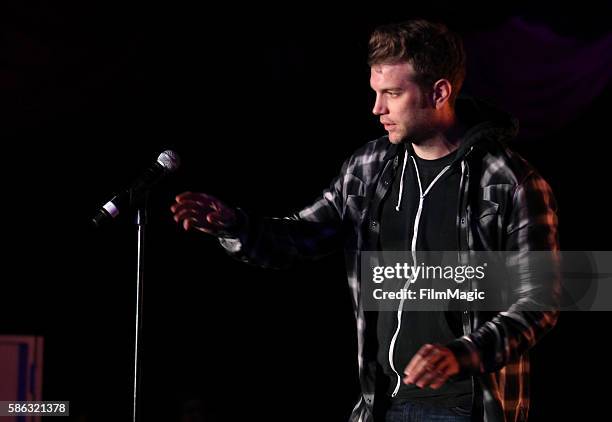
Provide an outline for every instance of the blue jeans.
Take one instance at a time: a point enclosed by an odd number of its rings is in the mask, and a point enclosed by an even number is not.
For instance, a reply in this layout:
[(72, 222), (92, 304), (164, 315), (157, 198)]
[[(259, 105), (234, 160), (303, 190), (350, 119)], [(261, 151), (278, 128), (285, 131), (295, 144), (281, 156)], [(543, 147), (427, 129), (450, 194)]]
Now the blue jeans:
[(440, 422), (471, 422), (470, 412), (460, 408), (438, 408), (415, 403), (406, 402), (401, 404), (394, 404), (386, 413), (385, 418), (385, 422), (427, 422), (431, 421)]

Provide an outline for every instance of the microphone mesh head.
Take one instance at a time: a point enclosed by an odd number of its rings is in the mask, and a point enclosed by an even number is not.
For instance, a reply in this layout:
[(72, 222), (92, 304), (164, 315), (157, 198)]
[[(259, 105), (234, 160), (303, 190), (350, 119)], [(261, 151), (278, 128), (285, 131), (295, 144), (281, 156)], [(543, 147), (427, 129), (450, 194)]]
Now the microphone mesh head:
[(166, 150), (159, 155), (157, 162), (165, 169), (170, 172), (177, 170), (180, 166), (180, 159), (179, 155), (175, 152), (171, 150)]

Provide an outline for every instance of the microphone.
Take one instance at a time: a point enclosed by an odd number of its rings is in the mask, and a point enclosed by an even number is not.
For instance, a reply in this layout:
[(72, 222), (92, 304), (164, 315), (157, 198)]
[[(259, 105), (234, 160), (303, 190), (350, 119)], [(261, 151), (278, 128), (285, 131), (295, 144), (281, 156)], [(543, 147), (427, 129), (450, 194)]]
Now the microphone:
[(180, 165), (180, 159), (178, 154), (171, 150), (166, 150), (160, 154), (155, 163), (150, 167), (136, 180), (127, 188), (120, 192), (98, 210), (96, 214), (92, 219), (93, 224), (98, 227), (106, 221), (110, 221), (116, 218), (121, 211), (125, 211), (138, 203), (154, 185), (171, 173), (177, 170)]

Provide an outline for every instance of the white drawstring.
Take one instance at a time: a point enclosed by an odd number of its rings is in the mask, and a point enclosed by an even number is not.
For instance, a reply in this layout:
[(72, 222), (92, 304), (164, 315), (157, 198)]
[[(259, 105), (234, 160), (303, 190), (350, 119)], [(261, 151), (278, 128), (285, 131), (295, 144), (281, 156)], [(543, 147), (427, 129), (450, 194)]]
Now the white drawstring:
[[(419, 188), (419, 195), (422, 199), (429, 191), (440, 177), (450, 168), (450, 165), (445, 166), (442, 170), (433, 180), (429, 185), (425, 192), (423, 192), (419, 173), (417, 165), (415, 159), (411, 156), (413, 161), (417, 177), (417, 180)], [(408, 150), (406, 150), (401, 174), (400, 185), (397, 204), (395, 208), (399, 213), (403, 190), (404, 177), (408, 155)]]
[[(434, 185), (450, 167), (450, 164), (443, 168), (440, 172), (433, 180), (424, 192), (423, 191), (417, 164), (413, 156), (409, 156), (412, 158), (416, 173), (419, 190), (419, 202), (413, 228), (413, 235), (411, 244), (411, 248), (413, 263), (416, 263), (416, 246), (419, 228), (420, 220), (423, 208), (425, 197)], [(401, 329), (402, 315), (405, 297), (402, 297), (397, 312), (397, 326), (391, 340), (388, 355), (389, 363), (391, 368), (395, 374), (397, 379), (395, 388), (391, 396), (395, 397), (399, 390), (401, 383), (400, 373), (396, 370), (393, 357), (396, 341)], [(408, 156), (408, 152), (406, 150), (400, 185), (399, 196), (396, 210), (400, 211), (400, 204), (402, 196), (403, 187), (404, 173)], [(416, 276), (406, 281), (404, 288), (405, 289), (416, 280)], [(463, 161), (462, 166), (463, 169)]]
[(400, 205), (402, 197), (404, 181), (404, 176), (407, 163), (408, 155), (408, 151), (406, 148), (404, 159), (401, 176), (400, 183), (399, 191), (398, 200), (396, 207), (396, 211), (400, 212)]

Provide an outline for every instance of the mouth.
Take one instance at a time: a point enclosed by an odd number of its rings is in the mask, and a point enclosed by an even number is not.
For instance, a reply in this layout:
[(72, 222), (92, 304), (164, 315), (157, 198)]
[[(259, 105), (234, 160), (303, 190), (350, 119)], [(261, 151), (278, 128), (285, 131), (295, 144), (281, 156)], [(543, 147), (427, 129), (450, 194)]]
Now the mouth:
[(384, 126), (385, 130), (389, 130), (393, 129), (396, 125), (397, 124), (391, 123), (381, 122)]

